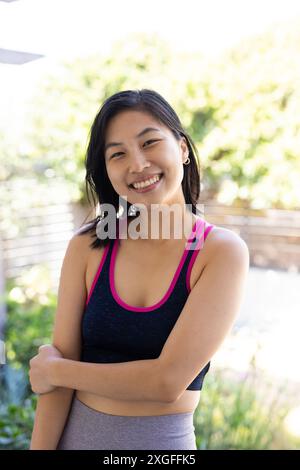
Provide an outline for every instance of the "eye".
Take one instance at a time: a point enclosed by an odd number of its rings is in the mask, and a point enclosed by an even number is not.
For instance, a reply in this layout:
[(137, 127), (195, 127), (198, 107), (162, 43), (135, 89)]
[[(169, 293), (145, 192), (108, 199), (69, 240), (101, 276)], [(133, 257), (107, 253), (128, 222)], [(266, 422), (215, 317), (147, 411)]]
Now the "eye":
[[(115, 153), (110, 157), (111, 159), (114, 158), (114, 157), (119, 155), (123, 153), (124, 152), (117, 152), (119, 153)], [(152, 139), (147, 141), (146, 141), (144, 145), (148, 143), (157, 142), (157, 140)]]
[(122, 154), (122, 152), (119, 152), (114, 154), (109, 158), (113, 158), (117, 155)]
[(156, 140), (152, 139), (147, 141), (144, 143), (146, 144), (150, 142), (156, 142)]

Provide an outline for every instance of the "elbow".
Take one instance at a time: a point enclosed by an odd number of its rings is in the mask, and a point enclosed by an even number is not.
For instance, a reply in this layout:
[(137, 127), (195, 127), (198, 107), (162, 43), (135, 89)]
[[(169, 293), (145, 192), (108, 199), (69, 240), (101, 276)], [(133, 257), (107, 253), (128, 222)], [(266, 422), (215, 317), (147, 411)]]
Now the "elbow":
[(170, 390), (168, 390), (164, 388), (164, 389), (163, 393), (160, 393), (160, 401), (164, 402), (165, 403), (172, 403), (176, 401), (177, 400), (177, 396), (175, 396), (174, 391)]
[(157, 377), (159, 377), (158, 391), (156, 395), (158, 401), (165, 403), (172, 403), (178, 400), (182, 394), (178, 389), (178, 384), (174, 382), (173, 374), (170, 373), (170, 368), (160, 360), (158, 362), (158, 366)]
[(173, 403), (177, 401), (179, 397), (178, 396), (174, 397), (174, 394), (170, 394), (167, 398), (166, 400), (165, 398), (165, 403)]
[(181, 397), (182, 393), (176, 393), (175, 389), (173, 388), (169, 388), (167, 392), (165, 393), (164, 397), (164, 401), (167, 403), (173, 403), (175, 402)]
[(166, 403), (172, 403), (178, 400), (182, 393), (179, 393), (176, 387), (172, 381), (168, 380), (168, 378), (167, 373), (163, 378), (161, 383), (160, 390), (160, 401), (162, 401)]

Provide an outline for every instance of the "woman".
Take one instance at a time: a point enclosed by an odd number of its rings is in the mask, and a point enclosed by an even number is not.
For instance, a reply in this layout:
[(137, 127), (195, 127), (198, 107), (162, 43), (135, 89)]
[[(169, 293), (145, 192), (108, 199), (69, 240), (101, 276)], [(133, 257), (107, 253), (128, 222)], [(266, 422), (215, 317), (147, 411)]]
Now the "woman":
[[(42, 346), (30, 363), (30, 378), (32, 390), (39, 395), (30, 449), (131, 449), (173, 450), (196, 449), (193, 416), (198, 405), (204, 377), (210, 366), (210, 360), (229, 332), (241, 305), (249, 264), (249, 253), (245, 243), (235, 232), (207, 223), (198, 213), (196, 206), (201, 191), (195, 144), (184, 130), (176, 113), (163, 97), (155, 91), (144, 89), (119, 92), (107, 99), (97, 115), (92, 126), (86, 161), (87, 189), (91, 189), (94, 202), (101, 204), (101, 215), (75, 234), (69, 243), (62, 266), (52, 344)], [(104, 237), (104, 203), (108, 213), (108, 237)], [(152, 208), (167, 209), (159, 220), (153, 216)], [(165, 237), (163, 225), (168, 218), (170, 235)]]

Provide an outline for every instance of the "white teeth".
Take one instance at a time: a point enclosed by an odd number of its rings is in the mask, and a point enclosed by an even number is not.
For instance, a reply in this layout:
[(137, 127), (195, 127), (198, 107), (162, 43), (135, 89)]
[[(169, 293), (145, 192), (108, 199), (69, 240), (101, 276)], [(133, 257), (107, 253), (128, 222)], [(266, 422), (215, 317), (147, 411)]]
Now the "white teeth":
[(158, 175), (150, 179), (140, 183), (133, 183), (134, 188), (136, 189), (140, 189), (148, 186), (160, 180), (160, 175)]

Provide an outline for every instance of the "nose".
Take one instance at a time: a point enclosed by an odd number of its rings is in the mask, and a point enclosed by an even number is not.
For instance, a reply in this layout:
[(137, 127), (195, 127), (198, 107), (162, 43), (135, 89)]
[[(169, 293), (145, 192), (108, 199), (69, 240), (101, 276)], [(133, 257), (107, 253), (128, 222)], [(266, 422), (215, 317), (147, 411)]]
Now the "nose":
[(131, 152), (129, 160), (129, 172), (132, 173), (138, 173), (143, 172), (144, 168), (148, 168), (150, 166), (150, 162), (147, 162), (145, 155), (141, 152), (137, 150)]

